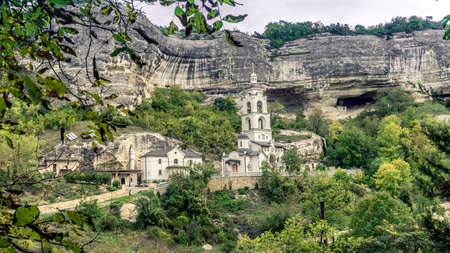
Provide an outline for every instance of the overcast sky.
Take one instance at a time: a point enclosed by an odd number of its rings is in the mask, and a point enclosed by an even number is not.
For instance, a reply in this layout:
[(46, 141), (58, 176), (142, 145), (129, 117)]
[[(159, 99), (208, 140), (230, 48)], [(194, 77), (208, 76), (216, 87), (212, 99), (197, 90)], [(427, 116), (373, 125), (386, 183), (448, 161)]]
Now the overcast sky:
[[(264, 31), (265, 24), (281, 20), (293, 22), (312, 21), (321, 21), (325, 24), (334, 23), (340, 23), (349, 24), (353, 26), (359, 24), (367, 26), (374, 25), (390, 21), (392, 17), (417, 15), (422, 17), (433, 16), (433, 20), (440, 20), (445, 16), (450, 14), (450, 0), (344, 0), (236, 0), (245, 5), (225, 10), (221, 9), (222, 15), (227, 14), (248, 14), (247, 18), (244, 22), (237, 24), (227, 24), (226, 28), (231, 29), (235, 27), (242, 31), (252, 33), (256, 31), (260, 33)], [(143, 10), (151, 21), (156, 24), (167, 26), (173, 18), (173, 9), (155, 5), (143, 7)]]

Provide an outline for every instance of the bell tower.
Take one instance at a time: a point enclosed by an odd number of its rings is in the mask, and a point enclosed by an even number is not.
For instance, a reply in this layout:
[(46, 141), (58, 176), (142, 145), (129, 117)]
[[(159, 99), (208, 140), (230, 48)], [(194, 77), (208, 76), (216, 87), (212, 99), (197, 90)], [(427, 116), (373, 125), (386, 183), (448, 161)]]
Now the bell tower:
[(264, 88), (257, 86), (257, 76), (254, 70), (254, 65), (251, 66), (253, 71), (250, 77), (250, 82), (253, 86), (244, 92), (242, 101), (243, 103), (241, 109), (242, 130), (242, 134), (243, 134), (249, 137), (250, 141), (263, 142), (271, 142), (272, 138), (272, 133), (270, 121), (270, 114), (267, 109), (267, 98), (264, 94)]

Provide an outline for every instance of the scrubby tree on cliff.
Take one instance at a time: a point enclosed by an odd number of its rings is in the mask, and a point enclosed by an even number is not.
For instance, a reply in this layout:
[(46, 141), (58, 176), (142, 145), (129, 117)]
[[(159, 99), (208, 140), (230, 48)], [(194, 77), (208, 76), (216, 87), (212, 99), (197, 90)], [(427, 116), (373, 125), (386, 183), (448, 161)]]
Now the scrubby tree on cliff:
[(301, 169), (302, 160), (298, 154), (296, 149), (290, 149), (285, 151), (282, 157), (282, 160), (286, 167), (286, 171), (289, 173), (295, 173), (300, 171)]
[[(102, 105), (110, 111), (133, 115), (129, 110), (124, 110), (122, 105), (114, 105), (108, 101), (117, 97), (116, 93), (106, 97), (100, 92), (96, 93), (83, 90), (65, 72), (65, 67), (73, 58), (80, 57), (85, 66), (88, 80), (93, 88), (105, 88), (112, 82), (103, 77), (90, 48), (94, 41), (105, 39), (97, 37), (96, 30), (108, 31), (118, 47), (109, 55), (113, 57), (123, 54), (133, 61), (138, 67), (142, 67), (145, 63), (142, 57), (132, 47), (132, 31), (150, 44), (158, 44), (134, 22), (141, 17), (135, 9), (133, 0), (120, 2), (112, 0), (0, 0), (0, 119), (1, 141), (14, 148), (13, 135), (21, 135), (27, 133), (18, 127), (19, 123), (5, 117), (14, 105), (13, 101), (18, 100), (27, 105), (37, 105), (50, 110), (55, 100), (66, 101), (74, 108), (81, 108), (86, 118), (93, 123), (97, 141), (103, 143), (113, 138), (112, 131), (121, 126), (112, 121), (108, 115), (95, 110), (93, 105), (98, 104)], [(65, 247), (77, 252), (82, 251), (82, 247), (68, 240), (68, 233), (53, 230), (49, 223), (71, 226), (75, 229), (83, 229), (86, 225), (92, 227), (92, 220), (78, 211), (59, 213), (52, 219), (39, 219), (39, 209), (34, 205), (30, 206), (21, 204), (18, 185), (39, 183), (43, 179), (24, 174), (0, 184), (0, 217), (2, 221), (0, 228), (0, 248), (13, 252), (17, 251), (28, 252), (30, 247), (35, 247), (29, 241), (40, 243), (42, 247), (51, 244)], [(246, 16), (221, 15), (219, 8), (224, 5), (236, 6), (235, 0), (211, 0), (207, 1), (195, 0), (182, 1), (160, 0), (160, 4), (166, 6), (176, 5), (174, 16), (178, 18), (187, 36), (193, 31), (210, 34), (222, 29), (223, 21), (234, 23), (242, 21)], [(74, 37), (83, 29), (88, 35), (89, 45), (86, 55), (77, 55), (77, 47), (81, 43)], [(239, 42), (235, 41), (230, 32), (225, 31), (226, 41), (235, 46), (239, 46)], [(171, 22), (168, 33), (174, 33), (175, 23)], [(61, 127), (61, 140), (63, 140), (65, 128)], [(147, 0), (142, 2), (153, 3), (157, 0)], [(69, 96), (76, 99), (69, 101)], [(95, 142), (92, 142), (95, 150)]]

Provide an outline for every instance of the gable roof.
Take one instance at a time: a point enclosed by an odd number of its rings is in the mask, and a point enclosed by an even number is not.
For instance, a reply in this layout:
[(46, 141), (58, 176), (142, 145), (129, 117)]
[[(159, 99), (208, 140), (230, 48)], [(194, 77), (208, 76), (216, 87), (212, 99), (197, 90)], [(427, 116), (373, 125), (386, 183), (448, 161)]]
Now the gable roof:
[(200, 154), (193, 151), (189, 149), (188, 149), (184, 151), (185, 153), (185, 157), (190, 158), (201, 158), (202, 156)]
[(152, 151), (151, 151), (143, 155), (142, 157), (167, 157), (167, 153), (171, 150), (154, 150)]
[(252, 141), (252, 143), (256, 144), (263, 147), (270, 147), (270, 145), (271, 147), (270, 142), (266, 142)]
[(160, 149), (151, 151), (143, 155), (142, 157), (167, 157), (167, 154), (172, 151), (172, 150), (177, 149), (184, 153), (186, 158), (199, 158), (203, 157), (199, 154), (189, 149), (185, 150), (182, 149), (177, 147), (172, 147), (174, 148), (166, 149)]

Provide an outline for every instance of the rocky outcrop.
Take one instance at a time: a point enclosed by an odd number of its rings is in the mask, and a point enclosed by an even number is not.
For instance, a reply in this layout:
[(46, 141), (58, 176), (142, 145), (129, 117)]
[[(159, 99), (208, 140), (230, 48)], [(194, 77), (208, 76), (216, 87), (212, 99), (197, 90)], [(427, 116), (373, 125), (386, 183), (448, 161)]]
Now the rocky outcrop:
[(79, 138), (73, 141), (68, 141), (64, 144), (58, 144), (52, 151), (42, 158), (42, 160), (51, 158), (57, 161), (64, 161), (71, 159), (77, 161), (77, 166), (69, 169), (86, 170), (140, 170), (140, 157), (146, 153), (156, 149), (160, 149), (162, 144), (167, 144), (172, 146), (180, 143), (179, 141), (165, 137), (157, 133), (151, 132), (139, 132), (141, 133), (125, 134), (116, 137), (113, 141), (109, 142), (105, 145), (97, 144), (98, 148), (95, 152), (90, 141), (87, 142)]
[[(442, 97), (450, 96), (450, 42), (442, 40), (443, 31), (435, 30), (422, 31), (411, 34), (400, 33), (388, 38), (372, 36), (343, 36), (321, 35), (289, 42), (278, 50), (270, 48), (268, 41), (254, 38), (237, 32), (233, 33), (234, 37), (242, 43), (243, 47), (233, 47), (227, 44), (223, 36), (216, 34), (217, 39), (190, 41), (164, 36), (149, 21), (141, 17), (135, 26), (145, 31), (146, 35), (159, 44), (150, 44), (132, 29), (130, 33), (133, 40), (132, 46), (146, 60), (146, 64), (142, 69), (132, 65), (125, 53), (113, 58), (108, 56), (114, 49), (120, 46), (104, 31), (95, 30), (99, 39), (92, 42), (88, 64), (95, 55), (98, 67), (104, 77), (114, 82), (98, 91), (105, 95), (114, 93), (120, 96), (114, 101), (132, 107), (137, 104), (156, 87), (164, 87), (179, 85), (186, 89), (196, 89), (212, 94), (234, 94), (246, 88), (253, 64), (258, 77), (268, 88), (269, 100), (283, 103), (290, 112), (300, 107), (304, 109), (322, 107), (333, 119), (353, 114), (354, 110), (367, 103), (373, 102), (375, 94), (381, 89), (389, 89), (395, 86), (406, 86), (412, 91), (426, 91)], [(76, 51), (80, 57), (65, 67), (65, 72), (72, 78), (73, 88), (83, 84), (80, 90), (89, 88), (86, 72), (90, 72), (91, 67), (86, 68), (84, 61), (88, 46), (87, 31), (82, 31), (79, 41), (82, 45)]]
[(302, 159), (307, 160), (315, 159), (319, 159), (324, 150), (322, 138), (320, 136), (308, 131), (279, 130), (281, 135), (290, 136), (305, 136), (310, 137), (305, 139), (291, 142), (281, 142), (285, 149), (296, 149), (298, 154), (300, 155)]

